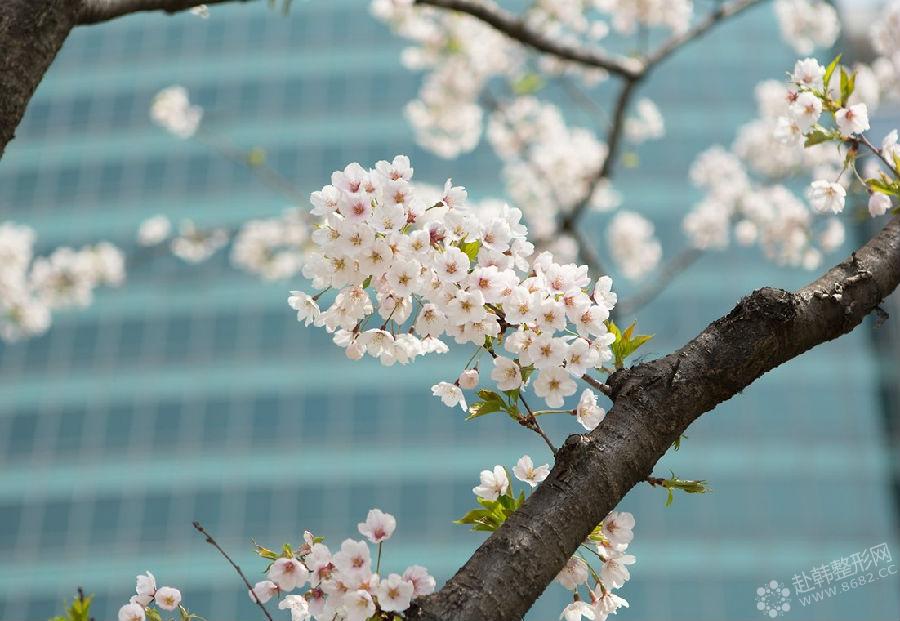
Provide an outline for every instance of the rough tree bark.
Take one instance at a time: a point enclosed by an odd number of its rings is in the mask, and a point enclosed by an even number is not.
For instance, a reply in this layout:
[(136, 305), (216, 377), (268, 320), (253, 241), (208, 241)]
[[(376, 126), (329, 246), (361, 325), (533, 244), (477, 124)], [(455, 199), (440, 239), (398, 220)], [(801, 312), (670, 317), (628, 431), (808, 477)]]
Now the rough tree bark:
[(432, 621), (508, 621), (521, 618), (595, 526), (608, 514), (634, 485), (650, 475), (656, 462), (695, 419), (733, 396), (768, 371), (814, 347), (851, 331), (900, 284), (900, 215), (850, 257), (798, 292), (763, 287), (742, 299), (730, 313), (709, 325), (705, 330), (679, 350), (667, 356), (616, 373), (608, 379), (614, 405), (602, 424), (589, 434), (571, 436), (558, 453), (551, 474), (501, 528), (491, 535), (448, 583), (437, 593), (417, 600), (410, 618)]
[[(35, 90), (73, 28), (79, 25), (95, 24), (136, 12), (151, 11), (178, 12), (200, 4), (199, 0), (0, 0), (0, 159), (13, 137)], [(225, 2), (245, 2), (253, 0), (206, 0), (207, 5)]]

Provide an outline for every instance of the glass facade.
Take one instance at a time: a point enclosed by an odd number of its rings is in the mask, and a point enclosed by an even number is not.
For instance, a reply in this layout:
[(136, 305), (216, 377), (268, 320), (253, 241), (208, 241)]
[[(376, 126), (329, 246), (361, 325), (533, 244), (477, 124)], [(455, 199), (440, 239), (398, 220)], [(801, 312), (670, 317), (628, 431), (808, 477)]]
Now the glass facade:
[[(205, 109), (205, 141), (244, 148), (263, 146), (271, 163), (307, 194), (350, 160), (367, 164), (402, 152), (411, 155), (418, 179), (438, 183), (451, 176), (477, 198), (503, 195), (497, 162), (485, 147), (457, 161), (442, 161), (416, 147), (400, 110), (418, 89), (419, 77), (399, 67), (400, 42), (370, 16), (362, 0), (296, 2), (288, 17), (259, 5), (212, 7), (211, 17), (142, 15), (74, 32), (42, 84), (0, 168), (1, 217), (34, 226), (40, 251), (108, 239), (130, 252), (129, 281), (119, 290), (103, 290), (88, 310), (57, 314), (49, 334), (20, 344), (0, 345), (0, 619), (37, 621), (52, 616), (78, 584), (97, 595), (97, 619), (111, 618), (133, 589), (133, 575), (150, 569), (165, 583), (182, 587), (187, 605), (209, 619), (251, 618), (255, 613), (234, 572), (192, 531), (191, 520), (200, 520), (251, 574), (260, 575), (248, 539), (273, 547), (309, 529), (339, 543), (374, 505), (397, 515), (399, 527), (384, 556), (391, 569), (419, 561), (442, 580), (450, 576), (482, 539), (451, 522), (469, 509), (478, 471), (497, 463), (513, 464), (521, 454), (544, 455), (538, 439), (498, 418), (467, 423), (430, 396), (429, 385), (456, 374), (467, 356), (462, 351), (395, 370), (347, 360), (322, 331), (302, 328), (285, 304), (289, 284), (264, 284), (229, 267), (225, 253), (196, 268), (167, 257), (144, 257), (133, 242), (138, 223), (155, 212), (221, 226), (279, 213), (287, 203), (200, 141), (178, 141), (150, 124), (147, 107), (159, 88), (182, 83)], [(757, 619), (756, 587), (884, 542), (900, 555), (891, 498), (889, 454), (883, 443), (876, 358), (861, 331), (817, 349), (769, 374), (690, 428), (682, 450), (661, 460), (657, 473), (709, 479), (713, 494), (677, 498), (667, 510), (660, 490), (636, 488), (622, 504), (637, 516), (633, 578), (621, 593), (633, 603), (624, 619)], [(623, 169), (617, 181), (629, 208), (650, 215), (670, 256), (683, 246), (679, 220), (697, 196), (685, 180), (693, 156), (712, 143), (730, 143), (736, 126), (754, 116), (753, 87), (759, 79), (782, 76), (795, 58), (779, 41), (770, 7), (759, 7), (727, 24), (667, 62), (644, 88), (665, 112), (668, 137), (639, 149), (639, 168)], [(642, 329), (656, 334), (647, 355), (668, 353), (729, 309), (742, 294), (762, 285), (794, 287), (809, 275), (773, 268), (752, 250), (705, 256), (639, 316)], [(895, 575), (806, 607), (796, 603), (789, 619), (900, 619), (900, 582)], [(557, 618), (567, 593), (552, 585), (528, 618)], [(586, 222), (603, 247), (601, 232), (608, 216), (591, 213)], [(560, 441), (574, 426), (555, 420), (547, 430)], [(573, 109), (573, 125), (597, 121)], [(607, 101), (611, 88), (600, 86), (597, 97)]]

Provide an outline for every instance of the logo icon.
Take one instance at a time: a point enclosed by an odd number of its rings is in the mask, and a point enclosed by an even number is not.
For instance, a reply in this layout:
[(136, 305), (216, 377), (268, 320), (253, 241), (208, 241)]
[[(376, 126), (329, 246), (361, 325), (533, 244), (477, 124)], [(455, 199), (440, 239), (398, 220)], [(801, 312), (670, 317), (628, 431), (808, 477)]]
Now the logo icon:
[(791, 610), (790, 599), (791, 591), (783, 583), (773, 580), (756, 589), (757, 599), (757, 609), (769, 618), (775, 618), (783, 615)]

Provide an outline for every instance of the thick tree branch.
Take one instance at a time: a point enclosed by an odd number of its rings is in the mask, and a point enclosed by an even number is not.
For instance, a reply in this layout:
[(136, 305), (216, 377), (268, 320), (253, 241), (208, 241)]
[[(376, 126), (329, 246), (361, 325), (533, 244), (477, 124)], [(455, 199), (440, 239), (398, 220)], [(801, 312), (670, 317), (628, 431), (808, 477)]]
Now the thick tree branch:
[(411, 618), (432, 621), (507, 621), (521, 618), (595, 526), (611, 511), (634, 485), (650, 476), (654, 465), (694, 420), (743, 390), (760, 376), (815, 346), (852, 331), (900, 282), (900, 217), (895, 217), (874, 237), (850, 257), (796, 293), (767, 287), (742, 299), (728, 315), (717, 320), (678, 351), (663, 358), (614, 373), (608, 380), (615, 406), (591, 434), (571, 436), (558, 452), (553, 470), (522, 507), (482, 544), (472, 557), (438, 593), (417, 600)]
[(202, 4), (210, 5), (215, 4), (238, 2), (249, 2), (253, 0), (82, 0), (83, 7), (80, 13), (78, 25), (91, 25), (103, 22), (134, 13), (143, 12), (163, 12), (171, 14), (187, 10)]
[[(200, 4), (200, 0), (0, 0), (0, 158), (11, 140), (38, 85), (71, 31), (76, 25), (95, 24), (136, 12), (151, 11), (177, 12)], [(207, 5), (228, 2), (246, 2), (251, 0), (207, 0)]]
[(612, 74), (627, 78), (633, 78), (640, 74), (643, 66), (639, 61), (611, 56), (600, 51), (558, 42), (531, 28), (519, 17), (503, 9), (473, 0), (416, 0), (416, 4), (465, 13), (491, 26), (496, 30), (517, 41), (538, 51), (552, 55), (560, 59), (580, 64), (588, 67), (603, 69)]

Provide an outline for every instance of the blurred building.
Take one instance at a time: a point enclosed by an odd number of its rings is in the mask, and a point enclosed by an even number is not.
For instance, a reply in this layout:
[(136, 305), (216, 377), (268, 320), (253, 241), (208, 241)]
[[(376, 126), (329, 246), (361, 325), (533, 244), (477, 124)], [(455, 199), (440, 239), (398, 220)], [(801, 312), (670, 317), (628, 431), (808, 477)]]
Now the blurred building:
[[(396, 570), (418, 561), (446, 580), (482, 539), (451, 522), (470, 508), (478, 471), (499, 462), (512, 465), (521, 454), (545, 455), (531, 434), (498, 418), (465, 423), (428, 394), (431, 383), (454, 376), (465, 359), (463, 352), (397, 369), (347, 361), (323, 332), (298, 326), (284, 300), (297, 283), (264, 284), (229, 267), (226, 254), (193, 268), (166, 256), (131, 262), (128, 282), (119, 290), (102, 290), (91, 309), (57, 315), (48, 335), (0, 350), (0, 619), (40, 621), (55, 613), (78, 584), (98, 596), (96, 618), (109, 619), (132, 592), (134, 575), (149, 569), (164, 583), (182, 587), (188, 607), (213, 620), (252, 618), (255, 612), (234, 572), (191, 530), (198, 518), (255, 578), (264, 567), (253, 555), (249, 538), (271, 547), (296, 538), (306, 529), (341, 542), (374, 505), (397, 515), (400, 528), (385, 550), (385, 565)], [(450, 175), (478, 198), (503, 194), (496, 161), (485, 147), (457, 161), (442, 161), (417, 149), (400, 111), (417, 90), (419, 77), (399, 67), (400, 42), (370, 16), (363, 0), (295, 3), (288, 17), (259, 5), (213, 7), (211, 17), (144, 15), (75, 31), (41, 85), (0, 167), (0, 218), (35, 226), (41, 251), (107, 239), (138, 255), (133, 235), (142, 219), (157, 213), (217, 226), (281, 212), (287, 202), (200, 141), (179, 141), (151, 125), (147, 112), (154, 93), (171, 84), (183, 84), (206, 110), (205, 141), (242, 149), (260, 145), (303, 194), (322, 186), (332, 171), (353, 160), (367, 165), (401, 152), (411, 155), (418, 179), (439, 183)], [(889, 459), (882, 437), (877, 359), (861, 330), (781, 367), (695, 424), (680, 452), (664, 457), (657, 472), (710, 480), (714, 494), (677, 498), (669, 509), (660, 490), (637, 488), (622, 505), (637, 516), (633, 579), (621, 592), (633, 604), (623, 619), (759, 619), (755, 589), (773, 579), (790, 584), (795, 575), (882, 543), (900, 555), (891, 503)], [(685, 179), (693, 155), (713, 143), (730, 143), (736, 127), (754, 115), (753, 88), (759, 79), (783, 76), (795, 58), (780, 42), (770, 7), (758, 7), (679, 53), (644, 88), (665, 112), (668, 136), (638, 151), (639, 168), (623, 170), (617, 182), (630, 208), (652, 216), (669, 257), (684, 245), (679, 221), (696, 196)], [(799, 286), (809, 275), (771, 267), (753, 250), (707, 255), (639, 316), (642, 329), (657, 334), (647, 354), (670, 352), (757, 286)], [(900, 581), (894, 575), (806, 607), (796, 601), (788, 619), (900, 619)], [(556, 619), (567, 593), (552, 585), (528, 618)], [(575, 427), (556, 420), (550, 431), (559, 441)], [(594, 214), (587, 223), (600, 232), (608, 216)], [(573, 124), (592, 124), (596, 119), (575, 110)]]

